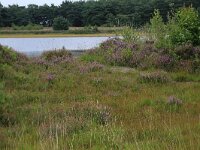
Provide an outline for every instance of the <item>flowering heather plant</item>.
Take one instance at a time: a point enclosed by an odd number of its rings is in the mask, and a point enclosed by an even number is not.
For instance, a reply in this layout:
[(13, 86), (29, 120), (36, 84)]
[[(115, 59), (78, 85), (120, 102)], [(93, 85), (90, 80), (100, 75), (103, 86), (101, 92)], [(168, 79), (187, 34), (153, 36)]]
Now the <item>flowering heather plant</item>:
[(104, 65), (101, 64), (97, 62), (93, 62), (89, 63), (88, 67), (89, 65), (89, 70), (92, 71), (96, 71), (100, 70), (104, 68)]
[(123, 57), (121, 53), (121, 51), (117, 51), (113, 53), (112, 54), (107, 56), (108, 63), (109, 62), (112, 64), (117, 65), (115, 64), (120, 65), (124, 64), (123, 63)]
[(44, 66), (47, 68), (50, 66), (51, 66), (62, 63), (64, 64), (67, 63), (67, 64), (70, 63), (74, 63), (74, 59), (71, 54), (67, 51), (63, 49), (62, 50), (58, 50), (45, 52), (40, 56), (42, 57), (37, 57), (32, 59), (32, 63), (33, 63)]
[(171, 70), (169, 69), (173, 68), (173, 66), (175, 62), (175, 59), (174, 61), (173, 57), (170, 56), (166, 54), (164, 55), (159, 55), (157, 58), (155, 66), (158, 68), (166, 69), (167, 70)]
[(106, 51), (107, 50), (111, 48), (116, 47), (122, 48), (126, 46), (125, 41), (124, 43), (121, 39), (117, 38), (112, 38), (104, 42), (100, 45), (101, 49)]
[(154, 71), (156, 72), (141, 73), (140, 73), (139, 77), (139, 81), (143, 83), (166, 83), (171, 81), (171, 80), (167, 73), (163, 71)]
[(167, 100), (167, 104), (172, 105), (182, 105), (183, 103), (183, 101), (182, 100), (177, 98), (174, 96), (169, 96)]
[(1, 45), (0, 46), (0, 63), (2, 64), (6, 64), (4, 63), (11, 65), (13, 65), (15, 63), (21, 64), (27, 61), (28, 61), (28, 59), (25, 55), (15, 51), (13, 49), (6, 47), (5, 47)]
[(46, 74), (41, 74), (40, 77), (45, 81), (49, 83), (52, 83), (53, 79), (54, 81), (56, 76), (54, 74), (50, 73), (44, 73)]
[(134, 53), (131, 59), (130, 60), (130, 66), (133, 67), (137, 67), (141, 66), (141, 63), (143, 59), (144, 61), (144, 56), (140, 54), (142, 53), (139, 52), (134, 52)]
[[(39, 132), (40, 138), (48, 138), (53, 139), (57, 137), (58, 136), (66, 137), (79, 131), (87, 127), (86, 121), (80, 117), (68, 116), (67, 115), (61, 120), (58, 118), (53, 118), (42, 123), (39, 128)], [(50, 116), (49, 118), (51, 118)]]
[(41, 58), (33, 58), (32, 61), (33, 59), (33, 63), (40, 65), (44, 65), (47, 66), (51, 64), (49, 63), (43, 59)]
[(51, 61), (53, 64), (62, 63), (69, 63), (73, 62), (73, 58), (71, 57), (65, 56), (61, 56), (63, 57), (53, 57)]
[(193, 72), (193, 68), (192, 70), (193, 66), (193, 61), (191, 60), (182, 60), (178, 61), (178, 62), (175, 69), (179, 70), (183, 70), (189, 72)]
[(134, 43), (132, 43), (126, 42), (121, 39), (117, 38), (113, 38), (115, 39), (111, 39), (101, 44), (100, 49), (101, 50), (107, 62), (114, 65), (119, 65), (128, 66), (130, 63), (131, 57), (134, 55), (132, 54), (138, 50), (138, 45)]
[(57, 50), (44, 52), (41, 56), (41, 58), (42, 60), (47, 62), (51, 64), (54, 64), (67, 62), (67, 63), (72, 61), (73, 59), (72, 54), (68, 51), (64, 49), (60, 49), (62, 50)]
[(53, 74), (49, 73), (48, 75), (47, 73), (46, 79), (47, 81), (51, 81), (55, 79), (55, 76)]
[[(192, 65), (188, 66), (187, 70), (200, 70), (198, 66), (199, 66), (200, 58), (200, 47), (195, 47), (190, 44), (185, 44), (178, 47), (171, 48), (171, 49), (164, 47), (157, 48), (154, 42), (145, 42), (141, 45), (130, 42), (127, 42), (122, 39), (118, 38), (112, 38), (102, 43), (101, 46), (97, 49), (92, 50), (87, 54), (95, 57), (91, 57), (93, 58), (101, 58), (100, 62), (107, 63), (113, 65), (125, 66), (141, 68), (142, 69), (155, 68), (167, 70), (172, 70), (176, 69), (181, 65), (175, 65), (183, 62), (180, 61), (186, 60), (188, 61), (190, 60), (192, 61)], [(88, 58), (90, 58), (89, 55)]]
[(108, 124), (108, 123), (111, 119), (111, 108), (92, 101), (88, 101), (90, 102), (78, 103), (79, 102), (73, 104), (71, 112), (72, 114), (70, 115), (75, 115), (80, 117), (81, 116), (86, 119), (91, 119), (92, 117), (92, 120), (100, 124), (104, 125)]
[(81, 74), (88, 73), (89, 71), (87, 66), (82, 65), (78, 67), (79, 71)]
[(137, 44), (133, 43), (128, 43), (122, 40), (123, 39), (116, 38), (112, 38), (114, 39), (110, 39), (101, 44), (101, 45), (100, 47), (102, 51), (109, 51), (111, 48), (114, 52), (119, 51), (120, 51), (124, 49), (131, 49), (132, 51), (137, 50)]
[(179, 58), (184, 60), (193, 59), (195, 56), (195, 46), (194, 48), (192, 44), (183, 44), (185, 45), (180, 45), (180, 46), (175, 48), (175, 53)]
[(68, 51), (64, 49), (59, 49), (61, 50), (48, 51), (43, 53), (42, 56), (44, 58), (46, 59), (44, 60), (50, 60), (55, 58), (56, 57), (57, 58), (67, 56), (68, 57), (72, 57), (72, 54)]
[(194, 52), (195, 56), (199, 58), (200, 60), (200, 46), (196, 47), (194, 47)]
[(80, 73), (86, 73), (95, 71), (102, 70), (104, 67), (105, 66), (97, 62), (90, 62), (92, 63), (87, 63), (89, 64), (79, 66), (79, 69)]

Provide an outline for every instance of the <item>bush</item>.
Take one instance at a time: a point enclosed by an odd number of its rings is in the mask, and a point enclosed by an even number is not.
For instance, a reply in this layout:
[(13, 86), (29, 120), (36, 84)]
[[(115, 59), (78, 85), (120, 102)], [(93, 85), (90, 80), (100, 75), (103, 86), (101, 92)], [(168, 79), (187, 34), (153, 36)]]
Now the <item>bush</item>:
[(43, 53), (42, 52), (41, 58), (43, 58), (48, 61), (51, 61), (55, 59), (56, 58), (73, 57), (72, 56), (72, 54), (68, 51), (63, 48), (63, 49), (51, 51), (47, 51)]
[[(138, 42), (137, 43), (138, 37), (134, 32), (133, 28), (125, 28), (122, 33), (123, 39), (117, 38), (113, 38), (106, 41), (102, 43), (98, 49), (94, 50), (87, 55), (87, 58), (101, 58), (101, 62), (110, 64), (111, 65), (117, 65), (122, 66), (135, 67), (143, 69), (152, 68), (161, 69), (169, 71), (176, 69), (181, 70), (185, 70), (189, 72), (198, 72), (200, 69), (200, 48), (198, 47), (200, 39), (199, 38), (200, 22), (199, 17), (196, 11), (192, 8), (183, 8), (178, 11), (171, 17), (170, 17), (168, 22), (164, 23), (162, 18), (158, 10), (155, 10), (153, 18), (149, 21), (151, 22), (150, 29), (150, 33), (153, 37), (153, 41), (147, 41), (142, 44)], [(89, 54), (92, 57), (88, 57)]]
[(198, 13), (194, 8), (190, 7), (188, 8), (184, 7), (177, 11), (174, 15), (170, 20), (168, 25), (169, 31), (169, 37), (172, 44), (176, 45), (180, 45), (184, 43), (191, 43), (194, 45), (199, 45), (200, 43), (200, 19)]
[(139, 77), (139, 81), (143, 83), (166, 83), (171, 81), (171, 79), (166, 72), (162, 71), (157, 71), (155, 72), (145, 73), (141, 73)]
[(151, 25), (150, 27), (150, 31), (153, 37), (153, 39), (157, 42), (155, 43), (157, 47), (165, 47), (168, 42), (166, 42), (166, 37), (165, 39), (166, 33), (166, 25), (164, 24), (162, 16), (160, 14), (159, 10), (155, 10), (154, 13), (154, 15), (150, 21)]
[(79, 66), (79, 69), (80, 73), (85, 73), (98, 71), (103, 69), (104, 67), (105, 66), (97, 62), (90, 62), (92, 63), (85, 64), (81, 66)]
[(63, 48), (63, 49), (56, 50), (43, 52), (41, 56), (39, 58), (35, 58), (34, 61), (34, 63), (46, 66), (48, 69), (48, 65), (49, 66), (62, 63), (72, 63), (74, 59), (73, 58), (72, 54), (70, 52)]
[(0, 126), (3, 125), (4, 125), (4, 120), (5, 122), (4, 118), (5, 119), (3, 115), (4, 109), (5, 99), (5, 95), (3, 90), (4, 86), (3, 83), (0, 82)]
[(153, 18), (150, 20), (151, 26), (150, 25), (151, 31), (151, 33), (154, 37), (155, 42), (156, 40), (156, 46), (158, 47), (162, 47), (169, 48), (188, 43), (190, 43), (194, 45), (199, 45), (200, 43), (200, 19), (198, 13), (194, 8), (191, 7), (187, 8), (185, 7), (180, 9), (171, 16), (169, 16), (169, 20), (166, 24), (164, 23), (159, 11), (155, 10)]
[(123, 29), (121, 33), (122, 36), (124, 41), (129, 43), (134, 42), (138, 42), (139, 38), (139, 37), (136, 33), (133, 28), (129, 27), (127, 27)]
[(5, 47), (1, 45), (0, 46), (0, 64), (6, 64), (13, 65), (20, 62), (27, 61), (28, 59), (26, 56), (11, 49), (12, 48)]
[(97, 26), (87, 26), (83, 28), (85, 29), (84, 30), (87, 32), (89, 32), (94, 33), (99, 32), (99, 31)]
[(12, 24), (12, 29), (15, 30), (40, 30), (44, 28), (42, 27), (44, 26), (35, 24), (31, 23), (27, 24), (29, 25), (23, 26), (18, 26), (14, 24)]
[(56, 30), (68, 30), (69, 28), (69, 24), (68, 20), (63, 17), (56, 17), (58, 18), (54, 18), (53, 23), (53, 29)]

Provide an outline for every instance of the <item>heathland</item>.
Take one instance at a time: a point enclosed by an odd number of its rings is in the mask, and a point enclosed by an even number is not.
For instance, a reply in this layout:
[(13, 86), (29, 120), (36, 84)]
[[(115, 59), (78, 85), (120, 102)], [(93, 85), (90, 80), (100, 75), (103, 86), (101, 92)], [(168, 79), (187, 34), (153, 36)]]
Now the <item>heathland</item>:
[(134, 29), (130, 28), (123, 29), (122, 34), (123, 38), (119, 38), (111, 39), (101, 44), (100, 47), (90, 50), (78, 57), (74, 58), (70, 52), (64, 49), (55, 51), (44, 52), (40, 57), (30, 58), (11, 49), (4, 46), (0, 46), (0, 149), (23, 149), (27, 150), (50, 149), (131, 149), (148, 149), (152, 150), (157, 149), (200, 149), (200, 100), (199, 96), (200, 88), (200, 20), (197, 11), (192, 8), (183, 8), (175, 12), (170, 18), (168, 22), (164, 22), (161, 17), (159, 11), (155, 11), (149, 27), (145, 30), (145, 36), (141, 38)]

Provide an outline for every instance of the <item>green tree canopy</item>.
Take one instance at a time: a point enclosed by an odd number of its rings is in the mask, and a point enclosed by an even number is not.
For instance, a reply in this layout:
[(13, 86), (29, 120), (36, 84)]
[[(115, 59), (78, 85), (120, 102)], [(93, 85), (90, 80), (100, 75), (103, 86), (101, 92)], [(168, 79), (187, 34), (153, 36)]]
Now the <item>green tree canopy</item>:
[(68, 20), (63, 17), (58, 17), (54, 19), (53, 22), (53, 29), (56, 30), (68, 30), (69, 28), (69, 24)]

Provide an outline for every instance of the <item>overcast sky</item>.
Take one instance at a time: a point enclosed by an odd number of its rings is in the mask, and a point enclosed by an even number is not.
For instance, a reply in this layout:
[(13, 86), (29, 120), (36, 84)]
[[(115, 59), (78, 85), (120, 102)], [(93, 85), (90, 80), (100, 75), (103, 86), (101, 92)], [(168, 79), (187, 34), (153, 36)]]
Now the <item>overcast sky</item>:
[[(45, 3), (49, 5), (53, 4), (55, 5), (59, 5), (64, 1), (66, 0), (0, 0), (0, 3), (4, 6), (12, 5), (13, 4), (17, 4), (21, 6), (27, 6), (29, 4), (34, 4), (41, 5), (45, 4)], [(69, 0), (72, 1), (79, 1), (77, 0)]]

